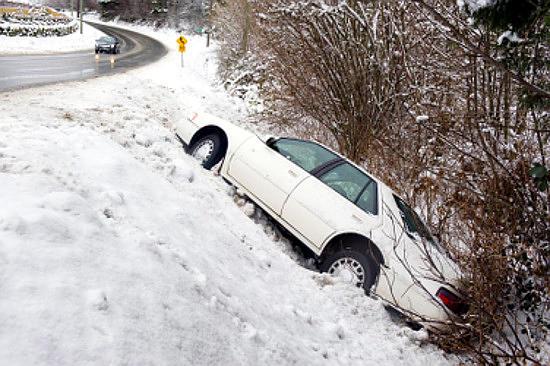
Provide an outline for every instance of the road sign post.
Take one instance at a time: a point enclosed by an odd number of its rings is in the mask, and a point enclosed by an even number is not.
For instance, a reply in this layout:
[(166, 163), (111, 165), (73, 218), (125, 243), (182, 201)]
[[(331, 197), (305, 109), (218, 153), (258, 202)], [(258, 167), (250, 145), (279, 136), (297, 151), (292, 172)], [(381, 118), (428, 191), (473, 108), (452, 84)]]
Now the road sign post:
[(83, 34), (83, 4), (84, 0), (80, 0), (79, 2), (80, 2), (80, 34)]
[(184, 61), (183, 54), (186, 50), (187, 39), (182, 35), (177, 39), (177, 42), (179, 46), (179, 50), (181, 57), (181, 66), (183, 69), (184, 65)]

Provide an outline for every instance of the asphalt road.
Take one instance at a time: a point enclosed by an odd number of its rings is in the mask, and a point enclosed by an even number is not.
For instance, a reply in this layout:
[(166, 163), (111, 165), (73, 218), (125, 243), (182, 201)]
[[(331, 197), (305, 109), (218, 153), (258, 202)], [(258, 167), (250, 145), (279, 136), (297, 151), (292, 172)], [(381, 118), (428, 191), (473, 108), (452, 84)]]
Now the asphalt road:
[(98, 59), (93, 51), (86, 51), (71, 53), (40, 55), (20, 55), (0, 56), (0, 91), (7, 91), (27, 87), (73, 80), (80, 80), (103, 75), (121, 72), (150, 63), (157, 60), (166, 54), (167, 50), (161, 43), (147, 36), (134, 32), (104, 25), (93, 24), (94, 27), (107, 34), (118, 37), (121, 41), (122, 45), (120, 54), (114, 55), (100, 54)]

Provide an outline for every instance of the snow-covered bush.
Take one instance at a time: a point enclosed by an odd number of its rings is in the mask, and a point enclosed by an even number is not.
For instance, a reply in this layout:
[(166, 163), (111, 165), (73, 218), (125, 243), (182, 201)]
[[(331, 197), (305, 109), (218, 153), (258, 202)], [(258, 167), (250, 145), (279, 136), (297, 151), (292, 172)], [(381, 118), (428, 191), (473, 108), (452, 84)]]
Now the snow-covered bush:
[(117, 18), (125, 21), (145, 23), (153, 24), (158, 27), (167, 26), (180, 30), (185, 27), (188, 31), (193, 31), (203, 26), (204, 17), (206, 8), (210, 6), (213, 0), (190, 0), (182, 1), (160, 0), (143, 1), (123, 0), (99, 0), (98, 6), (102, 19), (109, 20)]
[(263, 85), (267, 80), (266, 66), (256, 56), (256, 20), (253, 13), (253, 8), (248, 0), (215, 2), (210, 18), (213, 34), (217, 41), (222, 46), (218, 48), (219, 69), (221, 78), (224, 82), (224, 86), (230, 93), (247, 101), (256, 111), (262, 104), (259, 95)]
[(0, 35), (13, 36), (47, 37), (52, 36), (62, 36), (70, 34), (74, 32), (78, 29), (78, 25), (76, 21), (56, 12), (49, 8), (45, 7), (29, 8), (31, 9), (17, 8), (0, 8), (2, 15), (0, 19)]
[[(547, 345), (549, 324), (550, 192), (548, 188), (548, 168), (550, 153), (548, 121), (549, 79), (548, 64), (543, 61), (549, 56), (548, 31), (544, 21), (548, 8), (537, 8), (523, 29), (494, 29), (465, 11), (464, 2), (451, 0), (392, 0), (381, 2), (354, 0), (348, 1), (308, 0), (290, 3), (282, 0), (255, 2), (243, 0), (226, 5), (229, 16), (219, 16), (217, 35), (221, 42), (220, 52), (228, 61), (222, 75), (236, 91), (245, 88), (232, 80), (245, 80), (252, 85), (261, 85), (260, 92), (266, 103), (265, 115), (277, 126), (308, 138), (315, 137), (338, 149), (376, 173), (423, 211), (435, 233), (462, 268), (464, 275), (464, 291), (470, 303), (468, 318), (452, 323), (449, 331), (434, 334), (434, 340), (450, 351), (467, 352), (480, 363), (544, 363), (549, 358)], [(238, 78), (234, 75), (254, 75), (257, 66), (246, 68), (243, 61), (252, 59), (266, 68), (272, 79)], [(521, 1), (495, 1), (482, 3), (497, 6), (496, 14), (517, 14), (501, 6), (520, 6)], [(502, 42), (503, 31), (516, 35), (513, 42)], [(252, 21), (245, 11), (252, 4)], [(492, 11), (483, 10), (484, 18)]]

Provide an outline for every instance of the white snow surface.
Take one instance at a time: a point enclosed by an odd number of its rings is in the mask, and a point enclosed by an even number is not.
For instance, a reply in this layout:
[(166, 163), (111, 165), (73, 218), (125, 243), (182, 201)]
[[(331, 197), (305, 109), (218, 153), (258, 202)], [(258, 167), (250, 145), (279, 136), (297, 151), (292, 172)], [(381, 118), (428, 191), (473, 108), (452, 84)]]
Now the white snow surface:
[(500, 45), (503, 44), (504, 40), (507, 40), (512, 43), (519, 43), (525, 41), (517, 35), (517, 33), (507, 30), (509, 31), (504, 31), (498, 38), (496, 43)]
[(43, 5), (45, 1), (43, 0), (8, 0), (12, 3), (17, 3), (22, 4), (35, 6), (39, 5)]
[(482, 8), (486, 7), (491, 6), (495, 3), (496, 0), (457, 0), (457, 4), (460, 8), (464, 8), (466, 5), (470, 11), (475, 12)]
[(93, 50), (95, 46), (95, 40), (106, 34), (97, 29), (86, 24), (82, 28), (83, 33), (81, 35), (80, 30), (65, 36), (39, 37), (13, 36), (15, 37), (0, 35), (0, 55), (25, 54), (47, 54), (71, 52), (80, 51)]
[(425, 332), (416, 332), (392, 322), (380, 302), (364, 296), (361, 292), (299, 265), (286, 245), (274, 241), (234, 203), (232, 190), (215, 174), (202, 170), (182, 149), (174, 135), (172, 122), (181, 119), (191, 109), (203, 109), (241, 123), (246, 120), (246, 108), (211, 83), (215, 68), (214, 50), (205, 48), (203, 38), (190, 37), (184, 70), (180, 68), (175, 33), (170, 31), (155, 32), (141, 28), (172, 47), (168, 55), (151, 66), (113, 76), (4, 93), (0, 93), (0, 337), (0, 365), (346, 365), (446, 365), (458, 362), (434, 347), (424, 344)]

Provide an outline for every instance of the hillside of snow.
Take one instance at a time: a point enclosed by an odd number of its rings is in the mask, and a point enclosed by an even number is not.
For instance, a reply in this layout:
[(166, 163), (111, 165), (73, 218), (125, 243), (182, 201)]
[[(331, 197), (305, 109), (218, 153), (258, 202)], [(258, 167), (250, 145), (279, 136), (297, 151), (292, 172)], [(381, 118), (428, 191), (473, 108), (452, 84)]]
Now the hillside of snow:
[(341, 284), (331, 278), (300, 266), (287, 246), (268, 235), (234, 203), (234, 192), (215, 174), (203, 170), (182, 149), (173, 132), (172, 122), (182, 118), (192, 109), (202, 109), (240, 123), (246, 120), (246, 107), (210, 83), (215, 70), (214, 52), (204, 47), (204, 39), (191, 37), (184, 69), (180, 68), (174, 33), (167, 31), (153, 34), (172, 48), (170, 54), (155, 64), (119, 75), (0, 94), (0, 302), (0, 365), (330, 365), (446, 365), (458, 362), (434, 347), (424, 344), (425, 332), (415, 332), (391, 321), (381, 302), (365, 296), (360, 290)]

